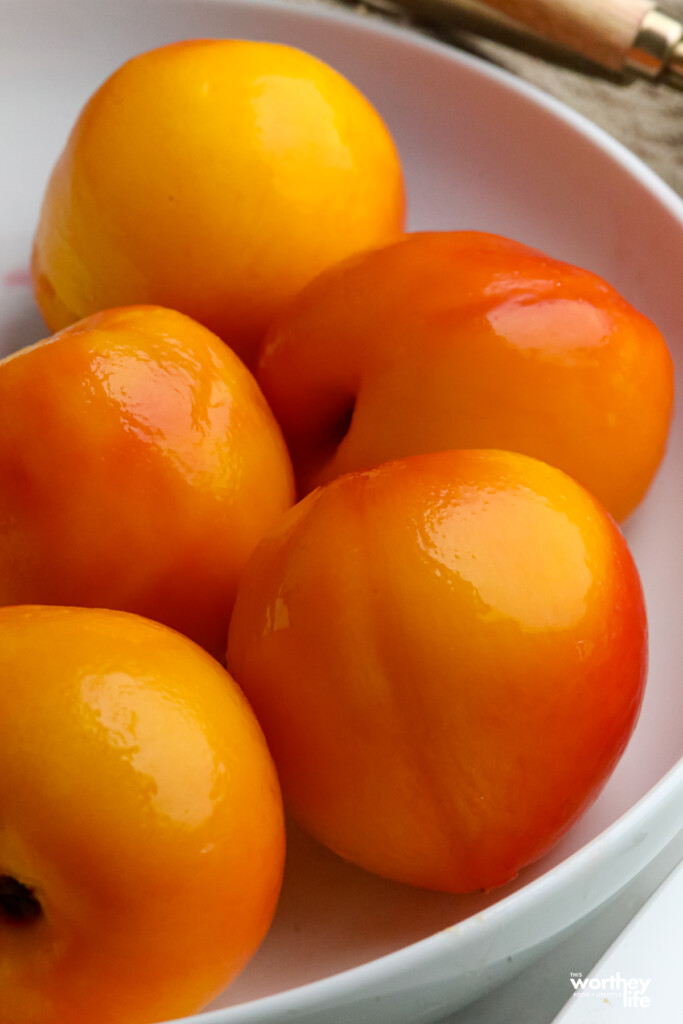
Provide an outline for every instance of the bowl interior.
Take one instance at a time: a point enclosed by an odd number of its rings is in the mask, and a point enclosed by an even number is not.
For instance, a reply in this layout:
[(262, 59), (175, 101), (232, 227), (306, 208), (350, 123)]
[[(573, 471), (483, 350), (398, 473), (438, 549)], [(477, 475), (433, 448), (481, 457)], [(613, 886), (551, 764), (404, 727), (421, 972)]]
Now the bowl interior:
[[(679, 374), (683, 357), (683, 203), (623, 149), (558, 105), (469, 58), (374, 21), (253, 0), (121, 0), (109, 5), (89, 0), (62, 0), (58, 9), (52, 0), (0, 0), (4, 28), (0, 41), (0, 136), (6, 141), (0, 192), (0, 355), (46, 335), (27, 281), (31, 241), (45, 181), (80, 107), (95, 87), (127, 57), (164, 42), (198, 36), (233, 36), (287, 42), (314, 53), (348, 76), (376, 104), (395, 136), (406, 172), (411, 229), (475, 228), (508, 235), (600, 273), (660, 326), (669, 342)], [(319, 979), (396, 950), (488, 908), (568, 858), (629, 810), (678, 762), (682, 753), (683, 690), (679, 682), (683, 661), (683, 634), (678, 621), (683, 603), (683, 532), (679, 526), (683, 495), (683, 424), (676, 416), (669, 452), (647, 499), (624, 527), (643, 578), (651, 629), (651, 666), (646, 699), (636, 733), (619, 767), (594, 806), (548, 857), (494, 894), (453, 897), (417, 891), (377, 879), (336, 859), (292, 827), (285, 888), (274, 926), (258, 956), (214, 1006), (227, 1006)], [(581, 708), (567, 708), (568, 727)], [(637, 832), (640, 816), (634, 812), (629, 827)]]

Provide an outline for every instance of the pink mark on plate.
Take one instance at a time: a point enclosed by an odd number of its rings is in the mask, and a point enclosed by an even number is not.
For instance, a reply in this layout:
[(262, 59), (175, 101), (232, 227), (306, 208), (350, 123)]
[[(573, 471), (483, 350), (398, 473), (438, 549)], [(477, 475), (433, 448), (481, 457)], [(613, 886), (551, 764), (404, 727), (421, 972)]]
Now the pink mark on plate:
[(30, 287), (31, 283), (31, 275), (29, 269), (22, 268), (6, 272), (3, 276), (2, 280), (5, 287)]

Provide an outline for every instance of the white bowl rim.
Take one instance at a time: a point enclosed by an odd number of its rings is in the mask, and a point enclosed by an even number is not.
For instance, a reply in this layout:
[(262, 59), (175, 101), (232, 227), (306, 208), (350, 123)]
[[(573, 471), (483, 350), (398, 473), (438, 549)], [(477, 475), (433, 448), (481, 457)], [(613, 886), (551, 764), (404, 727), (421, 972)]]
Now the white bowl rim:
[[(437, 953), (448, 951), (453, 956), (474, 937), (480, 940), (493, 930), (499, 929), (526, 909), (541, 906), (552, 896), (558, 898), (572, 887), (591, 863), (601, 862), (627, 845), (635, 821), (646, 831), (651, 820), (666, 813), (667, 805), (674, 809), (683, 804), (683, 757), (637, 803), (586, 845), (546, 872), (484, 910), (393, 952), (318, 980), (222, 1009), (211, 1010), (178, 1019), (177, 1024), (231, 1024), (234, 1015), (239, 1014), (240, 1024), (259, 1024), (265, 1011), (276, 1010), (282, 1014), (314, 1009), (316, 1005), (331, 1004), (351, 989), (356, 993), (376, 985), (378, 981), (400, 977), (409, 965), (413, 971), (430, 962)], [(681, 826), (673, 829), (667, 842), (674, 839)], [(622, 886), (617, 886), (605, 899), (615, 895)]]

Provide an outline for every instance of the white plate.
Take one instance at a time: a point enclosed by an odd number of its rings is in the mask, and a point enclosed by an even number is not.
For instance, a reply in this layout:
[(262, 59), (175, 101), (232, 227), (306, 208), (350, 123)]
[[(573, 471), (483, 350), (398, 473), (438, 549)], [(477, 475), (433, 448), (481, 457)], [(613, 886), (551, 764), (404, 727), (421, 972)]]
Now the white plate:
[[(683, 360), (683, 203), (624, 149), (581, 118), (509, 77), (454, 51), (367, 18), (281, 3), (239, 0), (0, 0), (0, 132), (4, 155), (0, 171), (0, 351), (8, 351), (45, 335), (25, 281), (31, 238), (46, 177), (82, 103), (103, 78), (127, 57), (155, 45), (191, 36), (234, 36), (287, 42), (314, 53), (342, 71), (372, 99), (394, 132), (406, 168), (411, 228), (478, 228), (509, 235), (599, 272), (658, 323), (668, 339), (679, 369)], [(667, 459), (647, 499), (625, 528), (644, 580), (651, 625), (651, 672), (642, 716), (625, 758), (596, 804), (550, 856), (496, 893), (460, 898), (422, 892), (381, 881), (348, 866), (292, 830), (287, 878), (278, 915), (261, 952), (209, 1013), (190, 1019), (206, 1024), (315, 1020), (319, 1022), (428, 1022), (467, 1002), (513, 973), (628, 883), (673, 838), (683, 819), (683, 630), (680, 619), (683, 606), (683, 422), (677, 418)], [(582, 708), (567, 707), (567, 729)]]

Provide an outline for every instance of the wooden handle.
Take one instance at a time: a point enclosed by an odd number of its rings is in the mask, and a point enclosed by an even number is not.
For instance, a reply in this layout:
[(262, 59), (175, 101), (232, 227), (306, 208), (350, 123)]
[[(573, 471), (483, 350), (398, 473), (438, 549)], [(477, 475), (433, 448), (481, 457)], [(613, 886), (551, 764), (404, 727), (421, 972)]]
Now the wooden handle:
[(492, 20), (506, 28), (524, 28), (545, 39), (568, 48), (599, 64), (621, 72), (644, 19), (655, 7), (653, 0), (393, 0), (397, 5), (413, 13), (438, 18), (463, 14)]
[(485, 0), (484, 5), (493, 8), (546, 38), (569, 48), (596, 62), (616, 70), (622, 68), (645, 17), (655, 6), (651, 0)]

